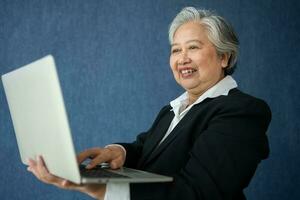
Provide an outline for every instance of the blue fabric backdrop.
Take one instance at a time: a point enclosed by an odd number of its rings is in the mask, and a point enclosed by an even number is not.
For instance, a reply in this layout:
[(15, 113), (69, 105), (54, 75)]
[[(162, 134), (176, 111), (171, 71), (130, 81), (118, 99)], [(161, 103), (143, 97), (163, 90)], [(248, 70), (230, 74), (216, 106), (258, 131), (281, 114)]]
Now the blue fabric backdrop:
[[(234, 0), (219, 1), (215, 0), (190, 1), (178, 0), (163, 0), (159, 1), (149, 0), (43, 0), (0, 0), (0, 75), (48, 54), (53, 54), (56, 59), (59, 74), (73, 134), (74, 143), (78, 152), (89, 147), (101, 146), (118, 141), (132, 141), (139, 132), (148, 129), (160, 108), (182, 93), (182, 89), (178, 87), (173, 79), (169, 66), (168, 26), (174, 16), (182, 7), (190, 5), (216, 10), (233, 24), (239, 36), (241, 44), (237, 71), (234, 75), (241, 89), (248, 93), (266, 100), (272, 109), (273, 117), (268, 133), (270, 141), (271, 151), (270, 158), (262, 163), (246, 192), (248, 199), (254, 200), (267, 199), (277, 200), (288, 199), (300, 199), (300, 193), (298, 189), (300, 182), (299, 168), (300, 164), (300, 137), (299, 102), (300, 92), (296, 84), (300, 79), (299, 64), (300, 27), (299, 14), (300, 6), (299, 1), (261, 0), (244, 1)], [(65, 191), (43, 184), (35, 179), (20, 162), (16, 141), (2, 84), (0, 86), (0, 199), (91, 199), (80, 193)]]

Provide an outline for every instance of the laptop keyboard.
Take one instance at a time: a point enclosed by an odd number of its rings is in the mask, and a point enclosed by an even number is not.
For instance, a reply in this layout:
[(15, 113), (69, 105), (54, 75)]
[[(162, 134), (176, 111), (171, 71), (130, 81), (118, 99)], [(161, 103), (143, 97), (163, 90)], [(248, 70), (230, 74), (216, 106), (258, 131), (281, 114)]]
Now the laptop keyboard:
[(85, 177), (94, 178), (100, 177), (105, 178), (130, 178), (130, 177), (111, 172), (102, 168), (101, 166), (96, 166), (95, 168), (91, 169), (87, 169), (86, 170), (85, 165), (81, 165), (79, 166), (81, 175)]

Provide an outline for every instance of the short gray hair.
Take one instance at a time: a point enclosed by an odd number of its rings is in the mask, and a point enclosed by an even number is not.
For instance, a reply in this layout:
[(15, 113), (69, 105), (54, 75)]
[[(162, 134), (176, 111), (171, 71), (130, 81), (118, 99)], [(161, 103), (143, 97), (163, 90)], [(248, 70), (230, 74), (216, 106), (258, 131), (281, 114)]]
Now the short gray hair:
[(195, 21), (200, 23), (206, 29), (208, 38), (214, 45), (218, 54), (221, 55), (227, 53), (229, 57), (228, 66), (225, 70), (225, 74), (229, 75), (233, 73), (236, 66), (238, 51), (239, 42), (237, 37), (232, 26), (222, 17), (218, 15), (211, 11), (203, 9), (197, 9), (193, 7), (185, 7), (177, 15), (173, 20), (169, 28), (169, 41), (172, 45), (174, 35), (177, 29), (182, 25), (188, 22)]

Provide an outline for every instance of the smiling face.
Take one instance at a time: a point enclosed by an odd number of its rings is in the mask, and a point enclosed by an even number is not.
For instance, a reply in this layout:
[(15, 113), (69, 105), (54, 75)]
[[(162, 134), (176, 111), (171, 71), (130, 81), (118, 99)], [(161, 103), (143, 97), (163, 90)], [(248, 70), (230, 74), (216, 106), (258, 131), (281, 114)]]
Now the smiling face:
[(226, 54), (222, 55), (218, 55), (215, 47), (209, 40), (206, 32), (202, 25), (198, 22), (189, 22), (180, 26), (176, 31), (173, 38), (173, 44), (171, 44), (170, 64), (174, 77), (178, 84), (182, 86), (189, 94), (190, 103), (192, 103), (207, 90), (214, 85), (224, 77), (224, 70), (227, 66), (228, 62), (228, 57)]

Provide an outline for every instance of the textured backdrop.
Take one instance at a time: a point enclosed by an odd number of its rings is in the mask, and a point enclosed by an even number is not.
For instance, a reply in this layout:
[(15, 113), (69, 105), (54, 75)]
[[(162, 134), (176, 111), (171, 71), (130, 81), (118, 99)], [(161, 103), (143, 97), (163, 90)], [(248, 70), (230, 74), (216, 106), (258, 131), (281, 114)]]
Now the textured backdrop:
[[(0, 0), (0, 75), (48, 54), (53, 54), (56, 60), (66, 105), (73, 133), (73, 137), (77, 152), (95, 146), (100, 146), (119, 141), (132, 141), (139, 132), (148, 129), (160, 108), (182, 93), (182, 89), (178, 87), (172, 77), (168, 62), (169, 50), (167, 31), (169, 23), (175, 15), (182, 7), (190, 5), (215, 10), (229, 20), (237, 31), (241, 44), (237, 71), (234, 75), (241, 89), (248, 93), (266, 100), (272, 109), (273, 117), (268, 133), (270, 139), (271, 153), (270, 158), (262, 163), (246, 192), (249, 200), (265, 200), (300, 199), (300, 192), (296, 191), (300, 183), (300, 135), (300, 106), (299, 102), (300, 94), (297, 84), (300, 79), (299, 64), (300, 29), (299, 12), (300, 8), (299, 1), (261, 0), (244, 1), (234, 0), (219, 1), (215, 0), (188, 1), (180, 0), (125, 0)], [(21, 163), (2, 84), (0, 86), (0, 199), (54, 199), (91, 199), (86, 196), (75, 192), (63, 191), (41, 183), (32, 176)]]

